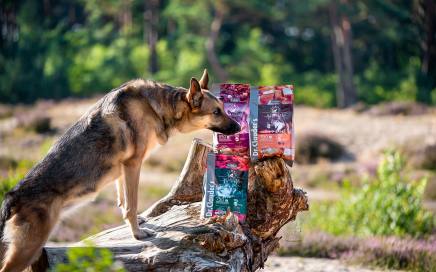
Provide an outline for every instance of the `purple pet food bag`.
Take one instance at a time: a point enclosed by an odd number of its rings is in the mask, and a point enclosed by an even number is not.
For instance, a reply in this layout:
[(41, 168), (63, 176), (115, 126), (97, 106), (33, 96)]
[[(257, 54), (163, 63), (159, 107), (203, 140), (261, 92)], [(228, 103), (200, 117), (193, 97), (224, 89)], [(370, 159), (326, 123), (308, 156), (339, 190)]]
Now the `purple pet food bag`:
[(248, 124), (249, 108), (249, 94), (250, 88), (248, 84), (219, 84), (213, 86), (212, 91), (215, 94), (223, 101), (224, 107), (224, 111), (241, 126), (241, 132), (231, 135), (226, 135), (219, 133), (214, 133), (214, 147), (218, 153), (238, 155), (241, 156), (248, 155), (249, 151), (249, 128)]

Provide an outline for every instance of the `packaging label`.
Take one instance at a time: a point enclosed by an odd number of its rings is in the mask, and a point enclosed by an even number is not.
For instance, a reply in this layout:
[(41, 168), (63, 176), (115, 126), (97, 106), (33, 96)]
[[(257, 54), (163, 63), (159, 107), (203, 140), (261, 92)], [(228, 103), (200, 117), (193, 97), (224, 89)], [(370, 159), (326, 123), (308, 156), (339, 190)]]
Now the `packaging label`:
[(258, 115), (259, 95), (259, 91), (257, 88), (253, 87), (250, 90), (250, 101), (249, 105), (250, 113), (249, 119), (250, 131), (250, 156), (254, 162), (255, 161), (257, 160), (259, 155), (258, 148), (259, 150), (258, 135), (258, 130), (259, 122)]
[(247, 157), (243, 157), (231, 155), (209, 153), (207, 158), (208, 164), (208, 168), (204, 180), (204, 191), (202, 207), (202, 214), (205, 218), (209, 217), (225, 215), (228, 210), (234, 213), (242, 223), (246, 218), (247, 206), (247, 196), (248, 178), (249, 160)]
[(213, 86), (212, 91), (215, 94), (223, 101), (224, 107), (224, 111), (241, 126), (241, 131), (233, 135), (226, 135), (219, 133), (214, 133), (214, 146), (219, 153), (239, 155), (241, 156), (248, 155), (249, 149), (249, 127), (248, 123), (249, 107), (249, 94), (250, 92), (248, 84), (221, 84)]
[(268, 86), (252, 87), (250, 94), (250, 116), (249, 120), (250, 128), (250, 156), (252, 161), (256, 161), (260, 159), (271, 157), (282, 157), (287, 163), (292, 165), (295, 153), (294, 142), (293, 111), (293, 103), (294, 97), (292, 84), (282, 86)]
[(272, 105), (259, 105), (258, 114), (259, 121), (258, 130), (259, 133), (285, 133), (291, 130), (292, 122), (292, 108), (287, 104), (274, 104)]
[(276, 86), (265, 86), (249, 88), (248, 84), (220, 84), (213, 87), (212, 92), (220, 97), (224, 104), (224, 110), (227, 114), (241, 125), (241, 131), (233, 135), (225, 135), (218, 133), (214, 133), (214, 148), (217, 153), (209, 153), (207, 157), (207, 170), (203, 180), (204, 192), (202, 206), (202, 217), (209, 217), (225, 215), (228, 210), (232, 212), (242, 221), (246, 219), (247, 205), (248, 174), (250, 159), (254, 161), (270, 157), (281, 157), (289, 164), (293, 163), (295, 153), (294, 142), (293, 111), (293, 103), (294, 97), (292, 85)]

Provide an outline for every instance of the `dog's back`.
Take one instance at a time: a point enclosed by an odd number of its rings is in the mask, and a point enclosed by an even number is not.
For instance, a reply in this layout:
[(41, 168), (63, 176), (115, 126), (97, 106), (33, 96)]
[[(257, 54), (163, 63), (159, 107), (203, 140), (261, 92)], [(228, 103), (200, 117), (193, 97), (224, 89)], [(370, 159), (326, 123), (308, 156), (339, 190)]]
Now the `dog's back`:
[[(44, 159), (33, 167), (25, 177), (6, 195), (2, 205), (0, 216), (0, 229), (3, 242), (9, 243), (13, 248), (8, 251), (7, 255), (16, 256), (15, 252), (21, 251), (23, 256), (27, 256), (25, 251), (33, 252), (40, 248), (46, 240), (62, 209), (69, 205), (69, 202), (86, 195), (96, 192), (105, 180), (113, 180), (115, 176), (119, 175), (119, 169), (114, 168), (116, 154), (125, 147), (124, 140), (117, 128), (112, 126), (110, 119), (117, 118), (116, 96), (120, 94), (121, 90), (115, 90), (104, 97), (87, 113), (77, 122), (67, 130), (50, 150)], [(26, 266), (30, 260), (11, 259), (6, 257), (10, 264), (22, 263)], [(26, 243), (25, 248), (19, 248), (24, 242), (25, 237), (31, 237), (34, 242)]]
[(188, 132), (204, 128), (229, 134), (239, 131), (240, 127), (237, 123), (224, 113), (222, 103), (207, 91), (207, 72), (205, 71), (200, 82), (192, 77), (190, 90), (149, 81), (137, 80), (126, 83), (105, 96), (62, 136), (50, 150), (45, 158), (33, 168), (17, 186), (6, 195), (0, 214), (0, 229), (2, 233), (3, 247), (7, 242), (7, 248), (1, 272), (22, 270), (34, 261), (38, 255), (57, 221), (62, 210), (74, 204), (82, 198), (97, 192), (106, 184), (117, 179), (118, 201), (126, 223), (130, 225), (133, 236), (139, 240), (150, 235), (150, 231), (139, 227), (137, 219), (137, 194), (141, 164), (143, 159), (158, 144), (164, 144), (173, 131)]
[(104, 121), (99, 110), (90, 116), (85, 116), (70, 128), (66, 132), (51, 149), (44, 159), (39, 163), (33, 167), (23, 180), (12, 190), (18, 197), (29, 201), (36, 198), (56, 196), (63, 196), (79, 185), (83, 188), (83, 193), (89, 190), (93, 190), (95, 186), (92, 181), (97, 180), (106, 173), (111, 166), (106, 164), (106, 158), (113, 150), (116, 143), (114, 134), (110, 126)]
[(131, 116), (127, 116), (125, 101), (131, 101), (138, 98), (138, 94), (127, 88), (132, 85), (138, 90), (155, 87), (152, 82), (136, 80), (127, 83), (110, 92), (102, 98), (72, 126), (64, 133), (49, 151), (45, 158), (31, 169), (24, 179), (17, 184), (6, 196), (2, 206), (0, 217), (0, 229), (3, 233), (5, 221), (19, 211), (23, 205), (30, 206), (34, 204), (50, 206), (55, 199), (59, 200), (62, 206), (70, 199), (81, 197), (96, 192), (102, 184), (106, 175), (108, 180), (119, 175), (119, 170), (116, 166), (120, 159), (120, 154), (128, 148), (128, 142), (132, 140), (128, 130), (129, 123), (134, 122)]

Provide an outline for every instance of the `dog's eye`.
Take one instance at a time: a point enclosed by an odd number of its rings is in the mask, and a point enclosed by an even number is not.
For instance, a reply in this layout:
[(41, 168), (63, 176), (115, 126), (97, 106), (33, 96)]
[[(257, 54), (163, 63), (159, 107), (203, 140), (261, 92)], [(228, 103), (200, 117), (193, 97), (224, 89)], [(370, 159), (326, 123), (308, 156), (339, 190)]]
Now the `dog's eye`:
[(214, 115), (220, 115), (221, 114), (221, 110), (218, 108), (216, 108), (213, 112)]

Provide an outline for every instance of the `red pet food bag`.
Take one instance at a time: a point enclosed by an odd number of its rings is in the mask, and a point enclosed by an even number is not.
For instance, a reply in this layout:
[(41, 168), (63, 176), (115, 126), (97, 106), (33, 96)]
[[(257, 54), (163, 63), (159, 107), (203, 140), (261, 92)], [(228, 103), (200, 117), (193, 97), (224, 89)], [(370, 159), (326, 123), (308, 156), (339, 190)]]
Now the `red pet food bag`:
[(253, 87), (250, 92), (250, 118), (249, 122), (250, 128), (250, 156), (252, 161), (256, 161), (260, 159), (272, 157), (281, 157), (291, 166), (293, 162), (295, 152), (293, 116), (293, 104), (294, 98), (293, 85), (285, 85), (281, 86), (267, 86)]

